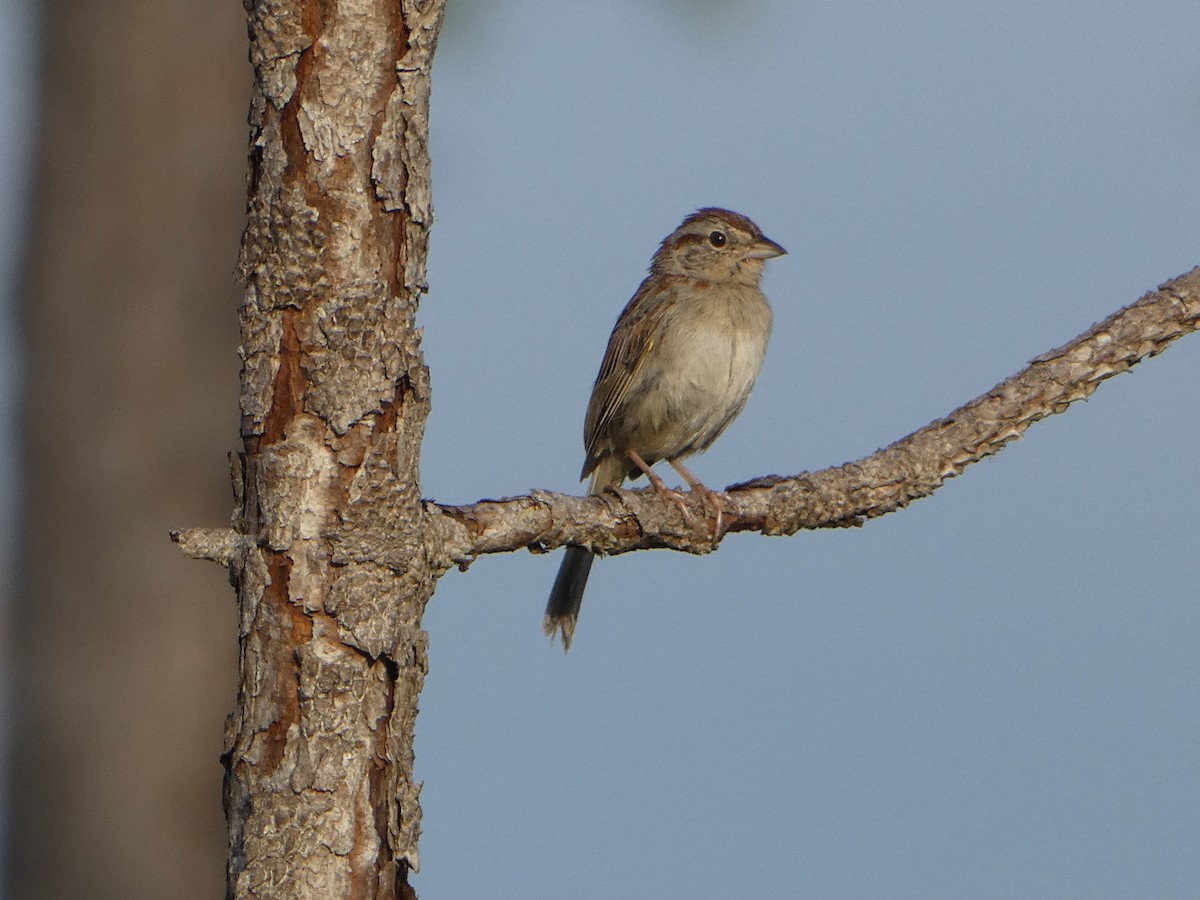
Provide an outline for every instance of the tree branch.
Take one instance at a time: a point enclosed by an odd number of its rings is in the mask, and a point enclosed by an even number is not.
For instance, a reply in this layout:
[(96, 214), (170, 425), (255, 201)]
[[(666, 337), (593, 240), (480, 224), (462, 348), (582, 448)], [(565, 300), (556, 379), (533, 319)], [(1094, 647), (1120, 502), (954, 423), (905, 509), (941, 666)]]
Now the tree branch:
[[(1200, 272), (1200, 267), (1168, 282), (1100, 322), (1065, 345), (1036, 357), (1026, 368), (955, 411), (863, 459), (813, 473), (759, 478), (729, 488), (726, 509), (728, 531), (757, 531), (771, 535), (794, 534), (797, 530), (852, 526), (899, 509), (931, 493), (969, 465), (999, 451), (1038, 420), (1064, 411), (1072, 402), (1088, 397), (1101, 382), (1164, 350), (1172, 342), (1200, 327)], [(598, 497), (577, 497), (545, 492), (457, 507), (424, 502), (430, 522), (428, 549), (435, 568), (466, 567), (478, 555), (526, 548), (539, 552), (574, 543), (608, 555), (658, 547), (703, 554), (715, 548), (698, 502), (695, 525), (687, 525), (676, 506), (648, 489), (615, 491)]]

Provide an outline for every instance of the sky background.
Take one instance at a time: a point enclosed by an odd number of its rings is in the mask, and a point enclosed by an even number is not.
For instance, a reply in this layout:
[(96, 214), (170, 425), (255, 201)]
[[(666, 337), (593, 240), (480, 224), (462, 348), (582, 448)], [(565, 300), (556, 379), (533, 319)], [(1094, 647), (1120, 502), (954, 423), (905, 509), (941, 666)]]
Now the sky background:
[[(570, 656), (547, 644), (540, 617), (560, 556), (514, 553), (445, 576), (427, 613), (431, 663), (418, 721), (417, 776), (424, 780), (421, 897), (960, 898), (1194, 898), (1200, 888), (1200, 589), (1197, 577), (1200, 339), (1188, 337), (909, 508), (859, 528), (776, 538), (733, 534), (708, 558), (645, 551), (596, 563)], [(1163, 281), (1197, 265), (1200, 182), (1200, 7), (1192, 0), (1140, 2), (699, 3), (622, 0), (602, 5), (517, 1), (504, 4), (451, 3), (435, 63), (431, 137), (437, 217), (421, 319), (435, 396), (422, 465), (424, 494), (451, 504), (545, 489), (576, 491), (585, 403), (610, 330), (662, 238), (696, 207), (721, 204), (748, 215), (791, 252), (766, 267), (776, 329), (759, 384), (740, 420), (691, 468), (710, 486), (825, 467), (865, 456), (965, 402)], [(8, 172), (20, 172), (21, 58), (4, 39), (0, 147)], [(0, 335), (10, 426), (14, 392), (11, 332)], [(8, 253), (17, 178), (8, 178), (0, 230)], [(6, 0), (0, 34), (13, 35), (27, 4)]]

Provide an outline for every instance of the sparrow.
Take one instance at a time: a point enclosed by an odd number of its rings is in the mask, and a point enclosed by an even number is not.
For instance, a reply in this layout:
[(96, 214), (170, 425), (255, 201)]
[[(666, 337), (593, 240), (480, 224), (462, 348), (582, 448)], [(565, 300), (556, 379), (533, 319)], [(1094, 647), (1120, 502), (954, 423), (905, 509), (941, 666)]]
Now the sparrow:
[[(585, 458), (580, 479), (591, 477), (588, 493), (594, 496), (644, 474), (656, 490), (671, 498), (691, 521), (682, 494), (669, 489), (651, 467), (665, 459), (715, 513), (714, 540), (720, 538), (722, 521), (720, 498), (682, 465), (681, 460), (710, 446), (744, 408), (762, 366), (772, 326), (772, 312), (760, 286), (765, 261), (787, 253), (746, 216), (710, 206), (688, 216), (659, 246), (643, 282), (617, 319), (591, 393), (584, 425)], [(544, 631), (552, 638), (560, 632), (565, 653), (571, 645), (594, 553), (581, 547), (568, 547), (551, 592), (544, 616)]]

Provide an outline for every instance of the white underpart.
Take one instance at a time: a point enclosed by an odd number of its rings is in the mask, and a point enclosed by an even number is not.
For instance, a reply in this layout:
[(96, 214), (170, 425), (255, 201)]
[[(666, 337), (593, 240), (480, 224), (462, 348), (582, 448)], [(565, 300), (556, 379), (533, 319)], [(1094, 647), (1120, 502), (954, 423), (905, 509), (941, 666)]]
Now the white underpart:
[[(663, 374), (657, 383), (640, 392), (621, 417), (622, 421), (640, 423), (628, 442), (649, 462), (685, 456), (708, 447), (743, 408), (764, 361), (770, 330), (771, 310), (756, 288), (725, 284), (700, 293), (689, 302), (703, 306), (703, 315), (690, 315), (667, 330), (669, 339), (658, 338), (654, 351)], [(729, 293), (737, 294), (738, 303), (727, 303)], [(722, 302), (713, 302), (718, 295), (727, 298)]]

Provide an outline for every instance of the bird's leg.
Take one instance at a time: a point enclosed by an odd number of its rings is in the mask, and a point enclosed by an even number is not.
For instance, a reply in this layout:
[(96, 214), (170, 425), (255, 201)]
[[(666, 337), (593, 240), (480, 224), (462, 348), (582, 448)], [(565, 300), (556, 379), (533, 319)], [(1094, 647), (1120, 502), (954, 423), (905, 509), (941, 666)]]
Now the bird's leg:
[(627, 449), (626, 454), (631, 461), (646, 475), (654, 489), (668, 498), (679, 508), (685, 521), (689, 525), (693, 523), (693, 519), (687, 507), (686, 502), (682, 494), (667, 487), (661, 479), (635, 450)]
[(700, 492), (705, 502), (714, 512), (715, 524), (714, 522), (713, 538), (714, 542), (719, 541), (723, 533), (723, 510), (721, 502), (722, 493), (711, 490), (701, 483), (697, 477), (678, 461), (674, 459), (668, 459), (670, 464), (684, 479), (689, 485), (693, 492)]

